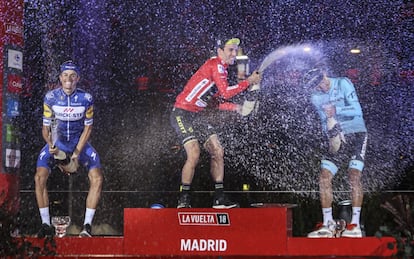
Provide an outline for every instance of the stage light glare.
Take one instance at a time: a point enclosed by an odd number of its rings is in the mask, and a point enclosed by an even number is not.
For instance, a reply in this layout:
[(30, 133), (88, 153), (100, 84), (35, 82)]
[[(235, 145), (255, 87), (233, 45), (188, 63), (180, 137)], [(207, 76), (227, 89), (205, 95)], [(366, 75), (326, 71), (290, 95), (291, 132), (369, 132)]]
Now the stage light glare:
[(357, 48), (354, 48), (349, 51), (353, 54), (358, 54), (362, 51), (361, 50)]

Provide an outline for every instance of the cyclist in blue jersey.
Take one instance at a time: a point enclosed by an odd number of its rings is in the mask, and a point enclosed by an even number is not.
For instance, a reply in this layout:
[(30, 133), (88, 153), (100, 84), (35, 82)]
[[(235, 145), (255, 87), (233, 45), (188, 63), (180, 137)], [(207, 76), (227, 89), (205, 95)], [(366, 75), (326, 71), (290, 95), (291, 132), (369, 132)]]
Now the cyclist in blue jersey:
[[(323, 222), (317, 226), (316, 230), (308, 234), (308, 237), (316, 238), (321, 237), (334, 237), (340, 235), (343, 237), (362, 237), (362, 233), (360, 225), (360, 216), (363, 199), (363, 190), (361, 180), (361, 174), (364, 167), (364, 161), (367, 143), (367, 129), (363, 118), (363, 114), (354, 85), (348, 78), (336, 78), (328, 77), (326, 71), (322, 68), (316, 68), (305, 73), (304, 80), (305, 86), (311, 93), (311, 101), (320, 117), (323, 131), (327, 137), (328, 150), (321, 160), (321, 168), (319, 178), (320, 199), (321, 203), (323, 218)], [(333, 225), (332, 206), (333, 199), (332, 182), (333, 178), (338, 171), (338, 167), (345, 161), (349, 162), (347, 166), (351, 192), (352, 208), (352, 219), (343, 232), (337, 234), (334, 229), (329, 227)]]
[[(67, 61), (60, 66), (60, 74), (59, 78), (61, 85), (57, 88), (50, 91), (45, 95), (43, 106), (43, 118), (42, 135), (47, 144), (42, 149), (38, 157), (35, 178), (35, 190), (37, 202), (42, 222), (42, 226), (37, 235), (39, 237), (51, 236), (55, 232), (51, 224), (49, 210), (49, 201), (46, 182), (51, 171), (50, 163), (57, 162), (61, 160), (60, 154), (67, 155), (68, 164), (61, 163), (58, 165), (61, 170), (68, 174), (76, 172), (78, 165), (84, 166), (88, 171), (88, 175), (90, 186), (86, 202), (86, 208), (83, 228), (79, 235), (83, 237), (90, 237), (92, 232), (91, 229), (92, 221), (100, 198), (103, 179), (101, 168), (100, 157), (94, 148), (90, 145), (88, 141), (91, 135), (93, 122), (93, 97), (82, 89), (76, 88), (80, 78), (80, 74), (78, 66), (71, 61)], [(55, 129), (53, 123), (57, 123)]]

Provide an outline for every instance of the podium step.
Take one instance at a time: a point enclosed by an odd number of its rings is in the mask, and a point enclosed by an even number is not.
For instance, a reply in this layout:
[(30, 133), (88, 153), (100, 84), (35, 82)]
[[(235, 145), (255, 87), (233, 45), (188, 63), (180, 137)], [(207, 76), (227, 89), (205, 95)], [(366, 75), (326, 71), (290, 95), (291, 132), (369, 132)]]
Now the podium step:
[(327, 238), (315, 239), (292, 236), (292, 206), (266, 206), (256, 208), (218, 209), (168, 209), (124, 208), (124, 236), (112, 237), (99, 237), (85, 238), (73, 237), (53, 238), (53, 246), (47, 244), (46, 239), (28, 238), (21, 239), (21, 241), (31, 242), (33, 246), (40, 247), (44, 257), (52, 250), (56, 257), (69, 258), (110, 257), (114, 258), (129, 257), (160, 258), (288, 258), (296, 257), (305, 258), (337, 257), (346, 258), (389, 258), (395, 251), (388, 249), (388, 243), (395, 243), (395, 239), (391, 237), (381, 238), (370, 237), (358, 238)]

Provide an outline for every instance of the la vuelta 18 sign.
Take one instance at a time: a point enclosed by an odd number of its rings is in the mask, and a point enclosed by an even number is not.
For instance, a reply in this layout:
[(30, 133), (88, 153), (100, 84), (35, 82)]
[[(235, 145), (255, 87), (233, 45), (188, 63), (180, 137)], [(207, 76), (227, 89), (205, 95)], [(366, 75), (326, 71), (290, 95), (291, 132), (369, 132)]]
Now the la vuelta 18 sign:
[[(209, 212), (178, 212), (179, 225), (184, 226), (230, 226), (230, 221), (228, 213)], [(182, 238), (180, 241), (180, 251), (227, 251), (227, 240), (223, 239), (207, 239), (209, 238), (186, 239)]]
[(23, 0), (8, 0), (6, 1), (0, 1), (0, 77), (0, 90), (2, 94), (2, 98), (0, 98), (0, 107), (2, 116), (0, 119), (0, 127), (1, 133), (0, 144), (1, 148), (0, 157), (0, 209), (7, 214), (12, 215), (16, 214), (19, 209), (19, 176), (21, 155), (20, 146), (20, 131), (18, 123), (18, 119), (21, 110), (20, 95), (22, 94), (23, 62)]
[(286, 208), (257, 209), (243, 208), (220, 210), (208, 208), (202, 209), (161, 209), (128, 208), (124, 210), (124, 254), (134, 255), (138, 254), (143, 255), (273, 255), (286, 251), (287, 241), (290, 227)]

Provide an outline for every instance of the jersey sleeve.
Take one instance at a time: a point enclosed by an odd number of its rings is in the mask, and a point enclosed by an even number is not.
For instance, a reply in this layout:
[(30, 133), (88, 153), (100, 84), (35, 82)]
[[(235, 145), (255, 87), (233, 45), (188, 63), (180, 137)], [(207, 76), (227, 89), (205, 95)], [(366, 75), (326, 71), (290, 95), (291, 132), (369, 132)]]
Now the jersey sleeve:
[(217, 67), (213, 68), (213, 80), (218, 90), (218, 94), (225, 99), (229, 99), (241, 92), (247, 89), (250, 83), (246, 80), (244, 80), (235, 85), (229, 86), (227, 78), (227, 72), (225, 68), (222, 64), (217, 64)]
[(223, 102), (219, 104), (219, 110), (230, 111), (237, 111), (237, 110), (239, 106), (240, 105), (230, 102)]
[(46, 126), (50, 126), (51, 124), (52, 118), (54, 117), (52, 108), (54, 97), (52, 90), (45, 95), (43, 103), (43, 125)]
[(93, 98), (91, 94), (87, 93), (85, 93), (85, 99), (86, 103), (85, 108), (85, 118), (84, 125), (86, 125), (88, 126), (93, 124), (94, 108), (93, 102)]
[(362, 115), (362, 109), (355, 89), (352, 83), (348, 79), (344, 78), (344, 79), (339, 80), (338, 84), (341, 84), (341, 87), (343, 87), (345, 100), (346, 105), (342, 107), (337, 107), (336, 114), (342, 116), (358, 116)]

